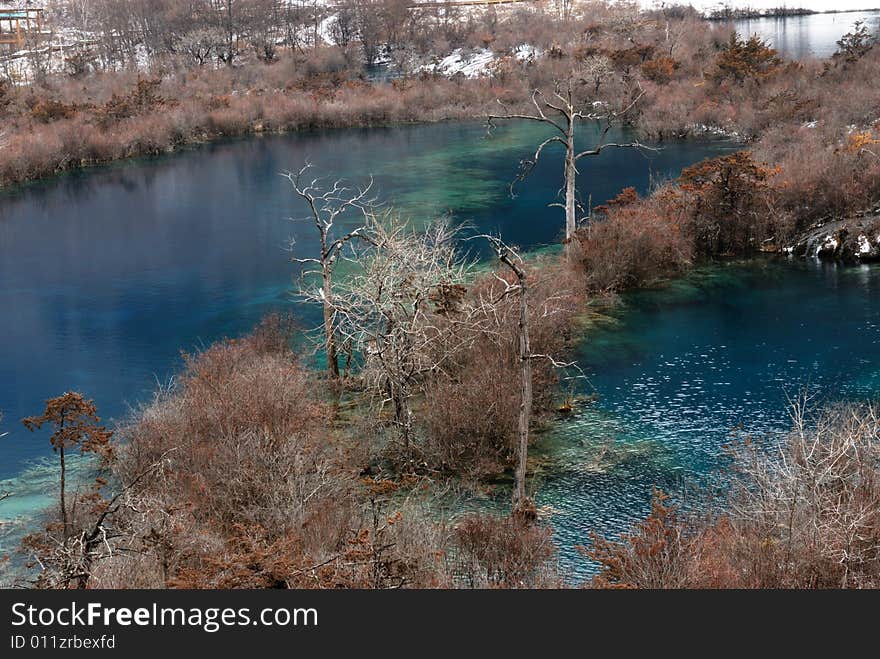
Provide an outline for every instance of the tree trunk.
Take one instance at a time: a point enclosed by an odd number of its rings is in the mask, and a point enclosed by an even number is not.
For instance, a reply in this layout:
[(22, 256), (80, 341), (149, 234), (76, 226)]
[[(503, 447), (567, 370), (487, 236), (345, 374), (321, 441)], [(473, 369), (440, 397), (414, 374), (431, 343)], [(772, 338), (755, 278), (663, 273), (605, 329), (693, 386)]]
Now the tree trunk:
[(338, 350), (335, 332), (333, 307), (332, 302), (332, 273), (326, 269), (323, 271), (323, 316), (325, 335), (325, 345), (328, 373), (332, 381), (338, 381), (339, 377)]
[(60, 459), (60, 511), (63, 527), (64, 538), (67, 539), (69, 536), (69, 523), (66, 506), (65, 497), (66, 463), (65, 465), (65, 452), (63, 444), (59, 447)]
[(575, 239), (576, 221), (576, 165), (574, 147), (574, 126), (572, 122), (569, 126), (569, 132), (567, 142), (564, 177), (565, 189), (565, 220), (566, 224), (565, 233), (565, 246), (566, 254), (570, 256), (573, 243)]
[(529, 319), (527, 293), (525, 279), (523, 275), (518, 274), (520, 289), (520, 316), (518, 328), (519, 332), (519, 356), (521, 364), (521, 397), (518, 424), (518, 448), (517, 465), (515, 473), (515, 485), (513, 495), (513, 510), (515, 514), (526, 498), (525, 485), (528, 451), (529, 426), (532, 403), (532, 380), (531, 357), (529, 335)]
[(84, 551), (82, 569), (81, 573), (76, 577), (76, 585), (77, 589), (87, 589), (92, 567), (91, 546), (85, 546)]
[(409, 457), (411, 445), (411, 421), (407, 394), (400, 387), (392, 385), (394, 392), (393, 398), (395, 409), (395, 420), (398, 426), (400, 434), (400, 438), (403, 444), (405, 455)]

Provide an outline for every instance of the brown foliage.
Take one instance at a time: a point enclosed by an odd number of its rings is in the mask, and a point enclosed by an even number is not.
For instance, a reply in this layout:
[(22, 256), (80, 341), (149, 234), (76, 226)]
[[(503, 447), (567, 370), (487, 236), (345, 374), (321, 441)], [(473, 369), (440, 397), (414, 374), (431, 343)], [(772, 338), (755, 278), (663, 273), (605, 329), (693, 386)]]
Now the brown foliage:
[(95, 119), (101, 127), (106, 128), (116, 122), (149, 112), (156, 112), (172, 104), (157, 93), (161, 80), (157, 78), (153, 79), (145, 79), (139, 78), (134, 88), (128, 94), (122, 95), (113, 94), (109, 100), (95, 110)]
[(876, 588), (880, 583), (880, 435), (876, 408), (866, 405), (832, 407), (809, 421), (804, 400), (793, 405), (794, 429), (778, 445), (760, 444), (747, 439), (730, 447), (735, 467), (735, 478), (722, 514), (680, 517), (663, 495), (656, 495), (650, 516), (617, 543), (594, 536), (592, 548), (583, 551), (603, 567), (592, 583), (596, 586), (671, 588)]
[(676, 71), (680, 68), (680, 63), (671, 57), (661, 56), (644, 62), (641, 66), (642, 74), (650, 81), (663, 85), (671, 81), (674, 76)]
[(66, 452), (77, 448), (81, 454), (91, 453), (100, 457), (99, 468), (104, 469), (115, 455), (110, 440), (113, 433), (101, 425), (94, 402), (75, 392), (67, 392), (61, 396), (48, 400), (43, 415), (22, 419), (26, 428), (34, 432), (49, 423), (53, 429), (49, 442), (59, 457), (59, 516), (52, 516), (43, 531), (28, 535), (23, 541), (22, 550), (32, 556), (41, 569), (36, 581), (38, 587), (67, 588), (74, 584), (83, 589), (87, 586), (92, 566), (103, 543), (103, 529), (101, 525), (109, 504), (102, 496), (100, 491), (108, 482), (101, 474), (96, 478), (92, 488), (84, 492), (76, 490), (71, 503), (68, 497)]
[[(290, 350), (288, 328), (283, 320), (272, 316), (249, 337), (221, 342), (198, 354), (185, 356), (185, 369), (174, 387), (143, 408), (121, 432), (124, 441), (113, 469), (117, 481), (127, 486), (125, 504), (115, 516), (114, 552), (92, 571), (90, 584), (107, 587), (264, 588), (293, 587), (304, 588), (433, 586), (445, 581), (442, 554), (444, 539), (415, 506), (390, 507), (387, 499), (364, 501), (364, 491), (354, 475), (347, 446), (334, 434), (329, 407), (320, 398), (321, 387), (315, 375), (304, 368)], [(149, 474), (134, 487), (139, 472)]]
[(679, 588), (687, 586), (689, 577), (687, 560), (689, 547), (673, 506), (667, 504), (668, 496), (660, 491), (655, 491), (652, 499), (651, 512), (646, 519), (639, 523), (633, 532), (623, 535), (619, 542), (610, 541), (595, 534), (592, 535), (592, 546), (577, 548), (585, 555), (601, 564), (601, 571), (591, 585), (602, 588)]
[(490, 80), (452, 81), (434, 77), (405, 84), (365, 84), (339, 59), (327, 53), (335, 49), (318, 49), (302, 55), (287, 52), (271, 65), (255, 62), (232, 68), (183, 70), (160, 77), (138, 78), (125, 71), (91, 74), (79, 80), (51, 80), (46, 87), (34, 86), (29, 95), (19, 94), (27, 103), (13, 99), (6, 106), (4, 157), (0, 163), (0, 186), (52, 175), (64, 170), (140, 155), (161, 153), (182, 144), (259, 132), (370, 125), (473, 116), (496, 97)]
[(749, 151), (739, 151), (729, 155), (707, 160), (684, 169), (677, 183), (686, 196), (685, 204), (691, 217), (690, 235), (695, 242), (695, 252), (701, 256), (741, 254), (757, 251), (763, 239), (774, 236), (771, 209), (766, 196), (768, 179), (776, 172), (756, 162)]
[(579, 229), (577, 245), (577, 263), (590, 290), (606, 292), (653, 284), (659, 280), (683, 272), (691, 264), (694, 252), (692, 240), (688, 234), (687, 218), (680, 208), (670, 202), (673, 192), (668, 190), (643, 200), (634, 199), (630, 192), (597, 209), (601, 214), (589, 224)]
[(60, 396), (47, 400), (43, 414), (23, 419), (22, 423), (31, 431), (39, 430), (46, 423), (54, 428), (50, 441), (54, 451), (61, 451), (73, 449), (79, 449), (81, 453), (94, 453), (108, 458), (111, 450), (110, 440), (112, 433), (101, 426), (94, 401), (87, 399), (79, 392), (68, 392)]
[(749, 254), (783, 243), (795, 230), (791, 212), (781, 203), (777, 189), (772, 186), (779, 171), (757, 162), (749, 151), (740, 151), (729, 155), (707, 160), (684, 169), (678, 181), (657, 190), (649, 198), (639, 199), (631, 189), (624, 190), (618, 197), (595, 209), (593, 221), (578, 230), (578, 263), (589, 290), (612, 291), (631, 287), (649, 285), (660, 279), (684, 272), (696, 258)]
[[(517, 322), (518, 310), (515, 298), (505, 299), (486, 322), (475, 323), (485, 329), (469, 348), (460, 353), (444, 372), (435, 375), (426, 390), (420, 414), (427, 435), (425, 453), (433, 464), (446, 470), (476, 474), (495, 473), (509, 465), (513, 455), (520, 395)], [(564, 265), (546, 262), (529, 270), (530, 333), (533, 353), (560, 356), (564, 354), (574, 333), (574, 324), (583, 299), (576, 280)], [(533, 361), (534, 417), (538, 424), (553, 409), (560, 373), (546, 358)], [(474, 298), (497, 299), (504, 288), (494, 276), (484, 276), (474, 283), (468, 294)], [(498, 276), (510, 276), (499, 271)]]
[(781, 62), (775, 50), (771, 48), (758, 35), (753, 35), (747, 39), (743, 39), (735, 32), (718, 55), (715, 61), (715, 69), (712, 73), (712, 77), (716, 80), (732, 79), (739, 83), (749, 80), (760, 80), (773, 74), (779, 69)]
[(33, 100), (30, 110), (31, 117), (39, 122), (45, 124), (64, 119), (71, 119), (77, 115), (77, 108), (73, 105), (51, 98), (39, 98)]
[(559, 582), (553, 562), (556, 553), (551, 529), (538, 523), (523, 521), (514, 516), (499, 516), (488, 514), (472, 514), (461, 520), (453, 532), (457, 550), (455, 572), (457, 577), (471, 587), (486, 588), (533, 588), (558, 586)]

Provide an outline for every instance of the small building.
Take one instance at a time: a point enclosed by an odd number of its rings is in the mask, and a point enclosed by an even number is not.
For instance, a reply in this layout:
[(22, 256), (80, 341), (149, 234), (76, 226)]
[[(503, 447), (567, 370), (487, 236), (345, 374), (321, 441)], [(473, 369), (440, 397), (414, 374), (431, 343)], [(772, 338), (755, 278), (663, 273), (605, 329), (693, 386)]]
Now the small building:
[(0, 8), (0, 44), (19, 48), (23, 46), (29, 33), (41, 34), (43, 29), (43, 8), (24, 8), (20, 9)]

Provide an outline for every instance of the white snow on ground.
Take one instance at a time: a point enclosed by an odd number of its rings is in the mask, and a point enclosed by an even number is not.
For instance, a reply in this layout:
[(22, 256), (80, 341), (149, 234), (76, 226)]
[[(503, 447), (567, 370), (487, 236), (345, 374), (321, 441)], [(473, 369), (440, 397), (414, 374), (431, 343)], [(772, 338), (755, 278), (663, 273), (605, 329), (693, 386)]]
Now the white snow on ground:
[(532, 61), (538, 58), (543, 54), (541, 50), (529, 44), (522, 44), (514, 50), (514, 56), (517, 61), (524, 62)]
[(815, 256), (818, 256), (823, 253), (833, 252), (837, 249), (838, 245), (838, 240), (833, 235), (828, 235), (822, 243), (817, 247)]
[(330, 45), (334, 45), (335, 41), (333, 37), (332, 30), (333, 26), (338, 19), (338, 15), (334, 14), (329, 16), (320, 22), (317, 29), (318, 36), (322, 39), (325, 44)]
[(738, 140), (741, 136), (738, 132), (715, 125), (710, 125), (699, 123), (687, 125), (688, 127), (693, 134), (703, 136), (708, 135)]
[(477, 49), (467, 56), (463, 56), (463, 49), (459, 48), (436, 63), (422, 66), (421, 70), (449, 76), (461, 74), (469, 78), (476, 78), (491, 73), (491, 66), (495, 60), (495, 55), (492, 50), (483, 48)]
[(870, 254), (872, 249), (870, 243), (869, 239), (863, 234), (858, 237), (859, 254), (862, 255)]
[[(450, 54), (436, 62), (421, 66), (418, 70), (448, 76), (461, 74), (469, 78), (491, 75), (494, 66), (502, 57), (495, 53), (491, 49), (480, 48), (467, 52), (459, 47)], [(528, 44), (522, 44), (513, 50), (513, 57), (517, 62), (528, 63), (541, 56), (543, 51)]]

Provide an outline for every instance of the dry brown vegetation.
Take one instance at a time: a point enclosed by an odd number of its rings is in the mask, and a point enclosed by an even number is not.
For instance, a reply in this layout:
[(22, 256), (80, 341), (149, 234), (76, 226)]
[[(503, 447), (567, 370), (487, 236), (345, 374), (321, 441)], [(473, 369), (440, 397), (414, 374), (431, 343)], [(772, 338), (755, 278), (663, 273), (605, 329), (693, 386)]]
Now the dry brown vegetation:
[(807, 418), (809, 409), (802, 399), (793, 406), (793, 430), (779, 445), (763, 445), (747, 439), (730, 447), (734, 469), (734, 487), (719, 514), (680, 515), (662, 493), (656, 493), (651, 515), (618, 543), (595, 537), (591, 548), (583, 550), (603, 567), (593, 585), (601, 587), (665, 588), (880, 588), (880, 437), (876, 407), (868, 405), (852, 405), (827, 408), (815, 418)]
[(126, 73), (104, 73), (79, 81), (51, 81), (44, 86), (18, 90), (3, 111), (8, 134), (0, 169), (0, 184), (7, 185), (54, 174), (62, 171), (135, 156), (162, 153), (184, 144), (252, 133), (370, 125), (457, 118), (474, 114), (466, 110), (489, 102), (494, 95), (487, 83), (468, 84), (442, 79), (428, 80), (413, 84), (371, 84), (357, 79), (344, 66), (339, 72), (320, 50), (305, 63), (293, 55), (272, 65), (256, 64), (234, 69), (196, 70), (162, 78)]
[[(425, 428), (426, 444), (425, 453), (439, 468), (472, 475), (491, 474), (512, 464), (519, 402), (519, 383), (515, 375), (519, 360), (517, 349), (517, 308), (513, 300), (505, 299), (503, 304), (485, 308), (492, 316), (479, 323), (481, 337), (466, 350), (460, 352), (444, 371), (433, 378), (426, 390), (420, 415)], [(554, 258), (530, 266), (531, 345), (534, 354), (563, 356), (576, 338), (576, 321), (585, 301), (580, 284), (569, 268)], [(558, 382), (567, 374), (545, 359), (534, 359), (533, 364), (534, 414), (538, 426), (559, 404)], [(469, 295), (496, 300), (505, 288), (495, 277), (485, 276), (478, 279), (469, 290)], [(498, 271), (497, 276), (510, 276)]]
[(56, 523), (29, 537), (23, 547), (37, 568), (35, 586), (55, 588), (79, 587), (278, 588), (520, 587), (550, 582), (555, 554), (549, 530), (536, 522), (488, 515), (465, 516), (457, 521), (428, 511), (433, 496), (426, 480), (412, 474), (363, 475), (364, 437), (350, 434), (351, 426), (337, 417), (326, 386), (290, 351), (286, 324), (272, 316), (246, 338), (224, 341), (186, 359), (186, 366), (172, 388), (161, 391), (118, 431), (118, 442), (97, 474), (95, 486), (76, 494), (77, 513), (68, 517), (63, 534)]

